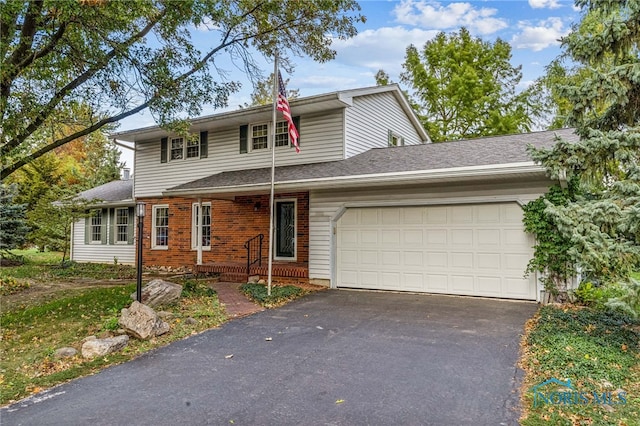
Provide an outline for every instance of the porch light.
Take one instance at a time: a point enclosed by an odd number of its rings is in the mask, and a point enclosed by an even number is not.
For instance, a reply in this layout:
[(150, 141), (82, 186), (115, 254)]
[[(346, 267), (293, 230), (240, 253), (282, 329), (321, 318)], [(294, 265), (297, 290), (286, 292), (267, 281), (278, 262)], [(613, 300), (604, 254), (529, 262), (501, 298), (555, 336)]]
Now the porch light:
[(138, 202), (136, 205), (136, 216), (140, 218), (144, 217), (145, 216), (145, 212), (146, 204), (143, 202)]
[(136, 266), (137, 270), (136, 291), (136, 300), (140, 303), (142, 303), (142, 271), (143, 259), (142, 255), (143, 249), (143, 234), (144, 224), (145, 208), (146, 206), (144, 202), (137, 202), (136, 205), (136, 215), (138, 219), (137, 240), (137, 259)]
[(261, 203), (259, 201), (254, 204), (254, 210), (255, 212), (259, 211), (260, 207), (261, 209)]

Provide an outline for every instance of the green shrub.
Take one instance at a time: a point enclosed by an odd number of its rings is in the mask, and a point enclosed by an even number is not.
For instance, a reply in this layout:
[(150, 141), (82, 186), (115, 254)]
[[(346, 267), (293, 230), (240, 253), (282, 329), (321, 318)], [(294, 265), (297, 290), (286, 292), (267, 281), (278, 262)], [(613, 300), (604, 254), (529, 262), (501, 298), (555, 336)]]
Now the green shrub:
[(102, 327), (104, 331), (105, 330), (116, 331), (119, 327), (119, 318), (117, 317), (111, 317), (104, 322)]
[(185, 280), (182, 284), (183, 288), (181, 293), (182, 297), (211, 297), (216, 295), (216, 292), (205, 284), (199, 281), (195, 280)]
[(26, 281), (16, 279), (10, 276), (0, 274), (0, 295), (4, 296), (16, 293), (26, 289), (30, 287), (30, 284)]
[(301, 297), (307, 294), (309, 292), (293, 285), (281, 286), (272, 286), (271, 295), (267, 295), (267, 286), (263, 284), (252, 283), (248, 283), (241, 286), (241, 289), (247, 297), (265, 307), (274, 307), (279, 306), (287, 302)]
[(585, 282), (582, 282), (574, 292), (577, 299), (578, 303), (587, 306), (592, 307), (599, 310), (603, 310), (607, 309), (607, 302), (611, 299), (618, 297), (624, 294), (624, 290), (620, 284), (614, 283), (598, 285), (589, 281)]

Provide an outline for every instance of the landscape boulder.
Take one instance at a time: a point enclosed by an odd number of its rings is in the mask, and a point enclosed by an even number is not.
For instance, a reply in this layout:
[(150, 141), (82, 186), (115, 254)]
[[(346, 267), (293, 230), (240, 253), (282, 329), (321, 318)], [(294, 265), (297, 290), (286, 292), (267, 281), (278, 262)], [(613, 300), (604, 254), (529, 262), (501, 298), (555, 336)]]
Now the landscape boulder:
[(169, 324), (163, 321), (152, 308), (136, 301), (134, 301), (130, 307), (122, 309), (119, 320), (119, 324), (128, 334), (140, 339), (144, 340), (167, 333), (170, 329)]
[(54, 354), (55, 359), (56, 358), (69, 358), (74, 356), (77, 354), (77, 350), (75, 348), (69, 347), (63, 347), (58, 349), (57, 349)]
[(122, 350), (128, 344), (129, 338), (127, 335), (121, 335), (109, 338), (88, 340), (83, 343), (81, 350), (82, 356), (85, 358), (93, 358)]
[[(154, 279), (142, 288), (142, 303), (148, 306), (153, 307), (172, 304), (176, 302), (180, 299), (182, 291), (182, 285), (177, 284), (160, 279)], [(136, 301), (136, 293), (132, 293), (131, 298)]]

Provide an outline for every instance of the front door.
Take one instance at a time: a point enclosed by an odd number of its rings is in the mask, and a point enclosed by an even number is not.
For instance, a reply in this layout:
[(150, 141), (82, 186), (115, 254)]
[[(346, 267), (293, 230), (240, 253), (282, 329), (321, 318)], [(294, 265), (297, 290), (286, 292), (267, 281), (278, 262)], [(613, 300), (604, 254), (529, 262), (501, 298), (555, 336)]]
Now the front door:
[(283, 259), (295, 259), (296, 234), (295, 232), (296, 226), (295, 222), (296, 216), (295, 201), (276, 201), (276, 217), (275, 224), (276, 238), (275, 257)]

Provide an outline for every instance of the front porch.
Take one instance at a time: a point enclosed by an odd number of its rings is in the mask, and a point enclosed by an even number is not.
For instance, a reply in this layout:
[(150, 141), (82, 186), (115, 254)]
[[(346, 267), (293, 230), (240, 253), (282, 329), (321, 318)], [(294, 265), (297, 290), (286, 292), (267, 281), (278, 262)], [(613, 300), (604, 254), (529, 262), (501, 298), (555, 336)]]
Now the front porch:
[[(268, 266), (265, 258), (261, 265), (255, 264), (250, 266), (247, 271), (247, 263), (223, 262), (212, 262), (194, 266), (194, 272), (200, 274), (219, 273), (221, 281), (236, 282), (247, 282), (249, 276), (259, 275), (261, 279), (267, 279), (268, 273)], [(304, 263), (274, 261), (272, 267), (272, 279), (279, 282), (300, 281), (307, 282), (309, 277), (308, 272), (308, 265)]]

